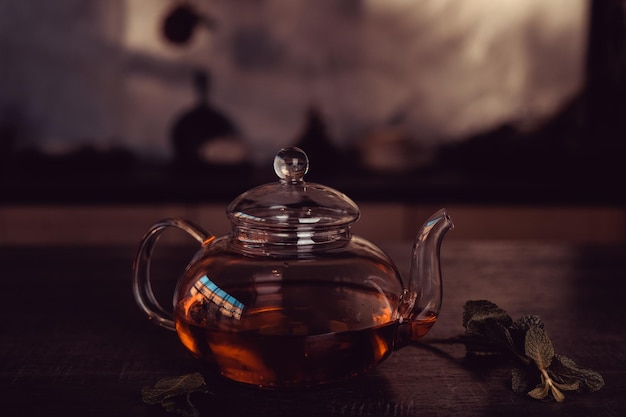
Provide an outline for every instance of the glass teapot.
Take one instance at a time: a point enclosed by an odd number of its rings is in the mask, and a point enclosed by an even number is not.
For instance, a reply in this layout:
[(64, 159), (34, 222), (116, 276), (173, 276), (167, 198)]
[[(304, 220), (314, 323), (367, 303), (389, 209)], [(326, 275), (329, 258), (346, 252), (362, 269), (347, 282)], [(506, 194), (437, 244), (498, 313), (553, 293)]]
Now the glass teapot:
[[(266, 388), (306, 387), (345, 380), (375, 367), (393, 351), (426, 334), (436, 321), (442, 300), (439, 254), (443, 235), (454, 226), (444, 208), (428, 219), (416, 237), (409, 279), (404, 283), (393, 261), (380, 249), (363, 238), (351, 234), (351, 226), (361, 215), (354, 201), (334, 189), (302, 180), (310, 163), (305, 153), (299, 148), (283, 148), (274, 159), (274, 169), (280, 181), (254, 188), (240, 195), (228, 207), (227, 214), (232, 224), (231, 234), (218, 238), (186, 220), (167, 219), (154, 224), (143, 238), (133, 265), (133, 291), (136, 302), (154, 323), (177, 332), (182, 343), (191, 353), (229, 379)], [(176, 286), (172, 309), (165, 309), (158, 303), (151, 287), (150, 266), (153, 249), (161, 233), (170, 226), (188, 232), (202, 246), (190, 262)]]

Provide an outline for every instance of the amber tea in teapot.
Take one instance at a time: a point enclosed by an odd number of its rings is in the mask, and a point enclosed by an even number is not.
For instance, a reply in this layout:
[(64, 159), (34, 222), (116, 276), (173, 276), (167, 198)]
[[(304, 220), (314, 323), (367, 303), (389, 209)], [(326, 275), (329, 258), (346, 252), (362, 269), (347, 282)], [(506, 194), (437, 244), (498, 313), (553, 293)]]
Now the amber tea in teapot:
[[(190, 222), (180, 219), (166, 219), (154, 225), (144, 237), (133, 266), (134, 295), (139, 306), (156, 322), (177, 332), (181, 341), (193, 356), (216, 368), (225, 378), (266, 388), (304, 387), (341, 381), (363, 373), (377, 365), (393, 351), (426, 334), (436, 320), (441, 302), (441, 280), (439, 264), (439, 250), (443, 235), (453, 226), (445, 210), (440, 210), (427, 221), (416, 238), (408, 286), (404, 284), (396, 267), (385, 253), (368, 241), (351, 233), (350, 225), (359, 218), (359, 209), (348, 197), (331, 188), (304, 182), (303, 177), (308, 168), (308, 158), (299, 148), (285, 148), (278, 153), (274, 165), (280, 181), (252, 189), (233, 201), (226, 211), (234, 228), (229, 235), (217, 238)], [(152, 250), (160, 234), (168, 227), (176, 227), (186, 231), (201, 243), (201, 248), (189, 264), (176, 287), (172, 312), (160, 306), (152, 293), (149, 271)]]

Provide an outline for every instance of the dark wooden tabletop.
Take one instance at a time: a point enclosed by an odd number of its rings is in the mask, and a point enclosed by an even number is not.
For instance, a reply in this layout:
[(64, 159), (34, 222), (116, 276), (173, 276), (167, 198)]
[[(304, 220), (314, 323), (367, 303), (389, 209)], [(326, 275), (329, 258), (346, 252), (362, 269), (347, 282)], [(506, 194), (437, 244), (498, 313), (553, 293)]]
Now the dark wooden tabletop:
[[(580, 365), (601, 372), (607, 385), (598, 392), (581, 394), (567, 393), (564, 403), (538, 401), (512, 392), (510, 369), (505, 363), (494, 364), (467, 362), (463, 345), (419, 345), (405, 347), (395, 352), (375, 370), (352, 382), (303, 391), (271, 391), (249, 388), (208, 375), (207, 380), (213, 394), (191, 397), (202, 416), (544, 416), (626, 416), (626, 334), (623, 283), (626, 276), (626, 246), (576, 246), (541, 243), (444, 241), (442, 257), (445, 290), (442, 314), (425, 341), (462, 334), (462, 309), (466, 299), (491, 299), (515, 319), (524, 314), (540, 314), (557, 353), (570, 357)], [(136, 307), (131, 294), (130, 273), (134, 248), (90, 248), (0, 247), (0, 310), (3, 328), (0, 332), (0, 414), (4, 416), (168, 416), (160, 406), (142, 403), (141, 387), (155, 384), (158, 379), (194, 372), (199, 366), (183, 349), (175, 334), (151, 324)], [(161, 252), (155, 266), (164, 292), (169, 291), (194, 249), (179, 248)], [(409, 242), (380, 245), (396, 260), (402, 271), (408, 270), (410, 246)]]

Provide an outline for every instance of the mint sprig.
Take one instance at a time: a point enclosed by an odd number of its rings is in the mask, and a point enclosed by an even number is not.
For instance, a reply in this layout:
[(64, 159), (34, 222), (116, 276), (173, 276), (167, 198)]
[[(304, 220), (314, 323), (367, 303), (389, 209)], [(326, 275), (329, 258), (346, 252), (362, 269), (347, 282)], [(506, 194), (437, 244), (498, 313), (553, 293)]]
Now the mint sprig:
[(525, 315), (515, 321), (503, 310), (493, 303), (486, 300), (469, 301), (464, 305), (463, 324), (467, 332), (457, 339), (465, 344), (468, 355), (486, 356), (506, 353), (513, 359), (512, 372), (512, 388), (515, 393), (526, 394), (535, 399), (555, 400), (560, 403), (565, 400), (564, 391), (591, 392), (601, 389), (605, 384), (603, 378), (598, 372), (578, 366), (572, 359), (556, 354), (552, 343), (539, 316), (533, 315)]
[(199, 417), (199, 412), (192, 403), (190, 399), (191, 394), (199, 392), (208, 394), (209, 390), (201, 373), (193, 373), (175, 377), (170, 377), (161, 379), (152, 387), (142, 387), (142, 400), (147, 404), (160, 404), (168, 412), (178, 414), (184, 417)]

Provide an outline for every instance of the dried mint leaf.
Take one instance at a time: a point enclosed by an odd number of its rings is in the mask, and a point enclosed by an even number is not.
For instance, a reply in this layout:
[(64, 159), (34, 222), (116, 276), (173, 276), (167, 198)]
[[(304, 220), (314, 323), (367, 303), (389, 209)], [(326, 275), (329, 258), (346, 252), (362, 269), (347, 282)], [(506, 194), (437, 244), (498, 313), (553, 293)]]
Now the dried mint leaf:
[(532, 388), (530, 381), (537, 381), (540, 377), (538, 371), (535, 369), (529, 369), (529, 367), (519, 367), (515, 366), (511, 368), (512, 384), (512, 390), (517, 394), (524, 395), (529, 392)]
[(541, 384), (532, 390), (528, 391), (528, 395), (535, 399), (542, 399), (546, 398), (548, 394), (550, 389), (548, 385), (546, 384)]
[(194, 373), (177, 377), (170, 377), (161, 379), (155, 384), (153, 388), (145, 387), (142, 390), (142, 397), (143, 401), (149, 404), (154, 404), (159, 403), (163, 400), (175, 396), (184, 395), (202, 389), (206, 384), (203, 376), (199, 373)]
[(513, 323), (511, 317), (503, 310), (493, 303), (487, 300), (470, 300), (465, 303), (463, 317), (463, 325), (469, 333), (475, 333), (485, 335), (487, 331), (484, 326), (489, 326), (493, 323), (499, 323), (506, 327), (510, 326)]
[(516, 349), (517, 355), (524, 355), (525, 349), (526, 337), (526, 333), (529, 328), (535, 326), (539, 326), (542, 330), (545, 326), (539, 316), (535, 315), (523, 315), (511, 325), (509, 329), (511, 338)]
[(160, 404), (169, 412), (178, 414), (187, 417), (196, 417), (200, 414), (190, 401), (190, 395), (197, 392), (208, 393), (208, 388), (203, 377), (200, 373), (194, 373), (176, 377), (170, 377), (161, 379), (152, 387), (142, 387), (142, 400), (148, 404)]
[(184, 417), (199, 417), (200, 413), (190, 401), (189, 395), (183, 395), (169, 398), (163, 401), (161, 404), (166, 411), (170, 413), (177, 414)]
[(549, 367), (555, 354), (551, 341), (547, 335), (545, 329), (539, 326), (530, 326), (526, 332), (524, 351), (526, 356), (533, 360), (539, 369), (545, 369)]
[(601, 374), (593, 370), (580, 367), (571, 358), (556, 354), (550, 367), (547, 371), (551, 378), (561, 385), (567, 385), (574, 386), (578, 384), (574, 389), (579, 392), (594, 392), (604, 387), (605, 382)]
[(604, 386), (604, 380), (598, 372), (580, 367), (571, 359), (556, 354), (540, 317), (536, 315), (524, 315), (514, 323), (506, 312), (490, 301), (483, 300), (465, 302), (463, 317), (463, 325), (466, 329), (466, 333), (456, 339), (466, 345), (467, 353), (481, 356), (494, 353), (508, 351), (512, 354), (513, 361), (511, 371), (513, 391), (519, 394), (528, 395), (535, 399), (555, 400), (560, 403), (566, 399), (561, 391), (596, 391)]
[(520, 330), (525, 331), (532, 327), (539, 327), (542, 329), (546, 328), (544, 324), (540, 317), (536, 315), (523, 315), (517, 320), (512, 324), (511, 328), (514, 330)]
[(463, 326), (467, 329), (463, 339), (468, 353), (479, 356), (500, 354), (504, 351), (512, 349), (512, 340), (510, 335), (508, 329), (512, 322), (511, 318), (505, 311), (501, 309), (495, 304), (486, 300), (475, 300), (466, 302), (464, 306), (463, 321)]

